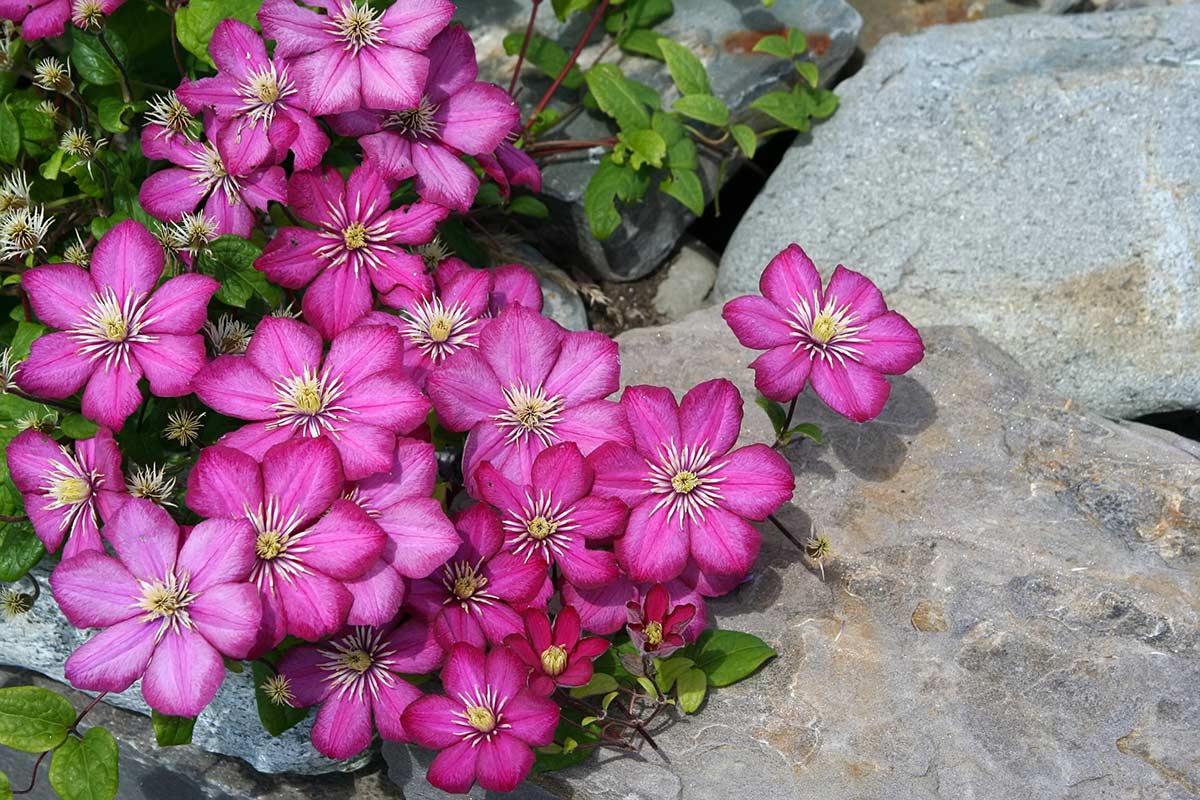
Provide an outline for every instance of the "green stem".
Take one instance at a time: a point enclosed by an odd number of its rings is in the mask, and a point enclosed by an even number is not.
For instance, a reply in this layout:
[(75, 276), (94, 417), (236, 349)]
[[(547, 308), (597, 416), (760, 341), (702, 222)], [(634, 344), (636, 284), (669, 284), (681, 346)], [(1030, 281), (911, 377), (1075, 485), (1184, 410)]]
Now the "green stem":
[(132, 96), (129, 77), (124, 66), (108, 42), (105, 35), (104, 31), (100, 30), (97, 34), (98, 40), (103, 48), (118, 71), (120, 76), (120, 86), (124, 103), (128, 104), (132, 102)]

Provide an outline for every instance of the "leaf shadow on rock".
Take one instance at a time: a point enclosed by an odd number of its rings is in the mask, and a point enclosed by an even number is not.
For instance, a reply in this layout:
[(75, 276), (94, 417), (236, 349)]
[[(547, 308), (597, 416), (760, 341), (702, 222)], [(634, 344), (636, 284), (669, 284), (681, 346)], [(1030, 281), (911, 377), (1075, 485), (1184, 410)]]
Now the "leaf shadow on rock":
[(825, 441), (824, 447), (803, 439), (790, 445), (784, 451), (798, 478), (815, 477), (833, 480), (838, 467), (825, 459), (827, 448), (832, 450), (838, 462), (860, 479), (873, 482), (884, 482), (896, 475), (907, 457), (909, 440), (933, 424), (937, 417), (937, 404), (931, 393), (915, 379), (907, 376), (898, 376), (891, 379), (892, 393), (880, 417), (865, 423), (856, 423), (838, 415), (823, 404), (815, 394), (805, 391), (798, 402), (795, 417), (797, 422), (814, 422), (821, 428)]

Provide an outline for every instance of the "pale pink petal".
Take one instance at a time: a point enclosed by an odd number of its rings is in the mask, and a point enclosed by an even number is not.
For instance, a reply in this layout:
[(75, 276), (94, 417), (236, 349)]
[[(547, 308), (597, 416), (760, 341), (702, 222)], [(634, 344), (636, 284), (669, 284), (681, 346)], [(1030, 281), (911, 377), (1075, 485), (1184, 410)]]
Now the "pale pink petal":
[(730, 301), (724, 307), (722, 315), (739, 342), (744, 346), (751, 349), (764, 350), (793, 342), (793, 329), (786, 324), (784, 312), (769, 299), (758, 296), (743, 296)]
[(406, 2), (391, 5), (380, 20), (385, 26), (384, 38), (387, 42), (396, 47), (422, 50), (428, 46), (436, 35), (445, 28), (453, 16), (455, 8), (449, 0), (406, 0)]
[(334, 501), (329, 511), (308, 530), (300, 541), (303, 545), (295, 549), (305, 564), (335, 578), (347, 579), (361, 576), (377, 561), (383, 549), (386, 536), (376, 523), (353, 502), (341, 499)]
[(286, 288), (301, 289), (314, 279), (323, 266), (323, 262), (317, 254), (317, 250), (330, 242), (315, 231), (303, 228), (287, 227), (280, 229), (267, 245), (262, 254), (255, 262), (255, 267), (263, 272), (269, 280)]
[(811, 305), (821, 294), (821, 283), (820, 276), (812, 262), (798, 245), (791, 244), (771, 261), (764, 270), (760, 279), (760, 292), (781, 309), (791, 309), (798, 298), (802, 298)]
[(221, 285), (208, 276), (191, 273), (178, 276), (167, 281), (150, 296), (144, 310), (145, 318), (144, 331), (155, 334), (193, 334), (200, 330), (206, 320), (208, 301)]
[(838, 307), (849, 305), (854, 315), (860, 322), (872, 319), (886, 312), (887, 308), (880, 291), (867, 277), (857, 272), (838, 264), (825, 290), (824, 299), (829, 303)]
[(96, 362), (90, 361), (78, 352), (78, 345), (68, 333), (49, 333), (38, 338), (32, 343), (30, 357), (23, 363), (16, 382), (21, 389), (32, 396), (53, 399), (62, 399), (79, 390), (93, 373)]
[(856, 422), (864, 422), (877, 416), (882, 411), (890, 392), (890, 385), (879, 372), (850, 360), (840, 363), (830, 363), (824, 359), (815, 359), (811, 375), (813, 388), (825, 403), (840, 414)]
[(380, 558), (359, 577), (344, 582), (353, 597), (353, 603), (345, 624), (360, 626), (375, 626), (382, 625), (394, 618), (405, 596), (405, 584), (403, 579), (389, 563)]
[[(250, 523), (243, 519), (206, 519), (194, 526), (181, 546), (176, 563), (178, 570), (190, 574), (190, 589), (194, 592), (201, 592), (222, 583), (246, 581), (255, 562), (255, 532)], [(242, 494), (247, 490), (239, 489), (238, 494)], [(251, 476), (251, 485), (257, 481)]]
[(804, 349), (796, 350), (792, 345), (785, 345), (767, 350), (750, 364), (755, 373), (755, 386), (766, 398), (780, 402), (789, 402), (800, 394), (808, 380), (812, 366), (812, 356)]
[(327, 698), (318, 712), (312, 733), (312, 744), (327, 757), (337, 759), (349, 758), (361, 752), (370, 745), (373, 733), (369, 697), (355, 692), (333, 692)]
[(128, 688), (143, 674), (155, 648), (155, 636), (159, 624), (143, 622), (139, 619), (130, 619), (101, 631), (72, 653), (65, 662), (65, 677), (74, 687), (91, 691), (121, 692)]
[(627, 574), (635, 581), (666, 581), (680, 574), (686, 565), (688, 556), (688, 533), (681, 527), (678, 516), (673, 516), (668, 523), (666, 507), (652, 513), (656, 500), (650, 499), (632, 509), (625, 534), (615, 541), (616, 554)]
[(180, 539), (178, 526), (165, 510), (151, 501), (139, 498), (130, 498), (105, 526), (104, 536), (112, 545), (124, 566), (138, 579), (148, 581), (162, 580), (174, 567)]
[(318, 517), (339, 497), (345, 480), (336, 448), (328, 438), (322, 437), (316, 439), (296, 438), (272, 448), (267, 454), (262, 466), (264, 497), (276, 499), (281, 516), (286, 519), (296, 515), (301, 526)]
[(727, 379), (714, 379), (700, 384), (689, 390), (680, 403), (679, 416), (682, 444), (695, 449), (704, 448), (715, 457), (727, 452), (736, 441), (740, 430), (743, 413), (743, 400), (736, 387)]
[(512, 791), (527, 776), (533, 765), (534, 755), (529, 746), (517, 738), (515, 731), (497, 734), (479, 745), (476, 765), (477, 777), (480, 786), (490, 791), (507, 792)]
[(426, 388), (437, 412), (439, 421), (450, 430), (463, 431), (507, 407), (496, 376), (483, 357), (476, 350), (462, 349), (447, 359), (427, 381)]
[(222, 654), (235, 659), (246, 658), (255, 644), (259, 629), (262, 613), (258, 589), (253, 584), (246, 582), (217, 584), (206, 589), (188, 606), (188, 612), (197, 631)]
[(315, 327), (325, 339), (332, 339), (345, 330), (371, 310), (373, 300), (370, 279), (367, 273), (344, 267), (326, 269), (314, 280), (305, 293), (302, 304), (305, 319)]
[(520, 112), (513, 98), (504, 90), (492, 84), (477, 82), (464, 87), (444, 102), (437, 112), (437, 119), (443, 123), (441, 138), (449, 146), (469, 154), (489, 153), (505, 140), (509, 130), (519, 121)]
[(165, 636), (156, 647), (142, 680), (142, 692), (147, 704), (160, 713), (176, 716), (195, 717), (214, 699), (224, 677), (225, 667), (221, 656), (201, 634), (181, 625)]
[(607, 397), (620, 388), (620, 363), (617, 343), (609, 337), (597, 331), (570, 332), (562, 338), (561, 350), (557, 360), (546, 381), (546, 391), (549, 396), (561, 396), (570, 405)]
[(323, 345), (320, 335), (312, 328), (296, 320), (279, 317), (268, 317), (259, 324), (247, 348), (245, 358), (265, 375), (275, 379), (303, 375), (306, 370), (315, 371), (321, 362)]
[(256, 511), (263, 499), (262, 479), (258, 465), (253, 458), (237, 450), (219, 445), (203, 448), (188, 477), (186, 504), (190, 510), (207, 517), (241, 517), (247, 508)]
[(673, 442), (677, 445), (682, 442), (679, 420), (678, 406), (670, 390), (662, 387), (648, 386), (630, 386), (625, 389), (621, 402), (634, 439), (634, 447), (642, 456), (657, 462), (661, 455), (661, 446)]
[(479, 181), (472, 169), (456, 155), (438, 143), (432, 142), (418, 142), (411, 149), (411, 158), (416, 174), (416, 187), (422, 199), (465, 213), (470, 207), (478, 191)]
[(721, 508), (708, 508), (694, 519), (688, 519), (691, 554), (702, 572), (723, 575), (744, 575), (750, 571), (758, 555), (761, 539), (760, 533), (740, 517)]
[(125, 421), (141, 404), (143, 397), (137, 384), (143, 372), (136, 361), (130, 360), (128, 367), (114, 361), (111, 367), (100, 365), (91, 376), (83, 393), (81, 406), (84, 416), (115, 431), (120, 431)]
[(138, 198), (140, 203), (146, 211), (159, 220), (173, 222), (178, 221), (187, 213), (194, 211), (206, 195), (207, 190), (203, 183), (196, 180), (196, 173), (188, 169), (178, 168), (168, 168), (151, 174), (140, 186)]
[(742, 517), (762, 521), (768, 515), (774, 513), (791, 498), (794, 488), (794, 478), (786, 460), (772, 448), (762, 444), (754, 444), (731, 452), (723, 460), (728, 463), (712, 476), (720, 481), (721, 505)]
[(56, 602), (69, 622), (77, 628), (108, 627), (142, 614), (136, 605), (142, 594), (138, 582), (121, 563), (101, 552), (91, 551), (63, 560), (53, 571), (50, 580)]
[(136, 343), (129, 348), (148, 381), (151, 393), (160, 397), (175, 397), (192, 393), (192, 377), (207, 363), (203, 338), (199, 334), (183, 335), (159, 333), (152, 342)]
[(88, 273), (74, 264), (52, 264), (32, 268), (21, 274), (21, 283), (37, 317), (48, 326), (59, 329), (69, 329), (76, 326), (93, 303), (93, 297), (97, 289)]
[(318, 640), (335, 632), (344, 624), (352, 603), (352, 597), (342, 584), (318, 572), (275, 580), (275, 584), (282, 606), (287, 609), (286, 618), (286, 630), (288, 634), (312, 641)]
[(402, 359), (403, 341), (399, 332), (393, 328), (381, 325), (362, 325), (347, 330), (334, 339), (325, 362), (326, 371), (332, 376), (340, 377), (346, 385), (351, 386), (367, 377), (382, 371), (398, 369)]
[(904, 317), (893, 311), (889, 311), (869, 321), (855, 337), (866, 341), (851, 344), (860, 354), (857, 359), (863, 365), (886, 374), (902, 374), (920, 362), (924, 354), (924, 345), (919, 333)]
[(223, 414), (249, 420), (273, 420), (276, 415), (270, 406), (278, 400), (277, 393), (270, 377), (259, 370), (244, 356), (225, 355), (219, 357), (205, 366), (192, 377), (192, 385), (196, 394), (202, 402)]

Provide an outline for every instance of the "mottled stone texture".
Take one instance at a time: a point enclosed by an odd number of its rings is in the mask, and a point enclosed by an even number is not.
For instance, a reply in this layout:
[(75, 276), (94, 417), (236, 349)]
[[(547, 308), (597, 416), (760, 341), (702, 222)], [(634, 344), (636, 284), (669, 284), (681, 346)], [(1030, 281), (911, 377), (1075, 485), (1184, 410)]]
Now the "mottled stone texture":
[(931, 29), (915, 37), (889, 37), (873, 51), (863, 70), (837, 88), (842, 106), (813, 139), (797, 141), (743, 220), (723, 257), (717, 291), (727, 296), (753, 289), (768, 259), (791, 241), (799, 242), (826, 273), (840, 262), (871, 275), (894, 306), (921, 324), (974, 325), (1061, 392), (1105, 414), (1127, 418), (1158, 411), (1200, 407), (1200, 304), (1200, 69), (1200, 5), (1056, 17), (1027, 15)]

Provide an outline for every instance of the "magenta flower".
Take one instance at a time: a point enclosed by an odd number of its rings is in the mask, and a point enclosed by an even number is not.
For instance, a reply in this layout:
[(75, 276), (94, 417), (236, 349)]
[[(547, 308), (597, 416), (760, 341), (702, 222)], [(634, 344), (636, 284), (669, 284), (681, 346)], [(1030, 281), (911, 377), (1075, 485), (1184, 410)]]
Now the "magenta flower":
[(321, 704), (312, 732), (312, 741), (319, 751), (330, 758), (347, 759), (369, 747), (375, 728), (387, 741), (410, 741), (402, 722), (402, 713), (423, 693), (402, 676), (430, 673), (441, 665), (445, 655), (423, 621), (409, 620), (400, 625), (390, 624), (379, 627), (357, 627), (345, 630), (326, 643), (302, 646), (289, 650), (280, 660), (278, 669), (293, 697), (290, 704), (299, 708)]
[(345, 182), (338, 171), (329, 167), (322, 173), (294, 173), (289, 185), (290, 208), (301, 219), (317, 228), (286, 227), (279, 230), (255, 265), (273, 282), (292, 290), (308, 286), (302, 305), (305, 318), (330, 340), (371, 310), (373, 304), (372, 285), (382, 296), (401, 288), (426, 296), (433, 286), (420, 257), (405, 251), (400, 245), (425, 243), (432, 239), (436, 225), (449, 214), (444, 207), (419, 202), (392, 211), (389, 184), (371, 167), (358, 167)]
[(216, 233), (249, 237), (256, 221), (253, 211), (266, 211), (269, 201), (286, 202), (286, 175), (280, 166), (253, 166), (238, 152), (225, 150), (222, 145), (219, 120), (210, 114), (204, 124), (207, 141), (197, 142), (182, 136), (170, 136), (163, 126), (149, 125), (142, 131), (142, 147), (147, 158), (167, 161), (177, 166), (156, 171), (143, 182), (139, 191), (139, 201), (148, 213), (163, 222), (176, 222), (202, 204), (204, 216), (216, 222)]
[(786, 403), (799, 395), (809, 380), (820, 399), (840, 414), (859, 423), (869, 420), (881, 413), (891, 389), (884, 375), (904, 373), (921, 361), (925, 350), (919, 332), (902, 316), (888, 309), (879, 290), (867, 277), (838, 265), (824, 290), (815, 266), (799, 246), (792, 244), (770, 262), (759, 279), (762, 296), (742, 296), (727, 303), (722, 314), (738, 339), (747, 348), (767, 351), (751, 364), (759, 392), (771, 399)]
[[(615, 633), (628, 624), (628, 602), (644, 596), (653, 586), (649, 583), (633, 583), (623, 576), (617, 580), (604, 586), (588, 589), (582, 589), (565, 582), (561, 584), (562, 602), (576, 609), (580, 616), (582, 626), (585, 630), (606, 636)], [(740, 577), (702, 575), (694, 564), (690, 564), (680, 576), (664, 583), (672, 606), (689, 605), (695, 607), (695, 613), (682, 633), (684, 641), (694, 642), (707, 626), (706, 597), (723, 595), (734, 589), (740, 581)]]
[(634, 436), (634, 448), (613, 443), (600, 448), (589, 458), (596, 471), (597, 492), (618, 497), (632, 508), (625, 534), (615, 541), (618, 560), (634, 581), (664, 582), (681, 574), (691, 556), (704, 574), (744, 576), (751, 568), (759, 551), (760, 535), (746, 520), (761, 521), (791, 498), (795, 481), (785, 459), (762, 443), (731, 450), (738, 437), (742, 418), (742, 399), (734, 385), (725, 379), (704, 382), (689, 391), (678, 405), (669, 389), (646, 386), (627, 387), (621, 402)]
[(475, 497), (481, 496), (475, 473), (480, 463), (488, 460), (502, 474), (517, 484), (528, 484), (534, 457), (555, 442), (574, 441), (585, 455), (607, 441), (631, 442), (621, 406), (604, 399), (619, 387), (619, 360), (616, 342), (597, 332), (568, 332), (556, 323), (518, 304), (504, 309), (480, 334), (478, 349), (462, 349), (446, 360), (426, 384), (441, 423), (451, 430), (470, 430), (463, 457), (467, 490)]
[(93, 31), (102, 28), (105, 19), (124, 4), (125, 0), (71, 0), (71, 19), (74, 25), (80, 29)]
[(395, 112), (357, 111), (331, 121), (337, 134), (358, 138), (369, 163), (374, 164), (386, 177), (401, 179), (415, 176), (415, 188), (423, 199), (466, 213), (474, 200), (480, 182), (471, 168), (459, 158), (463, 154), (475, 156), (489, 154), (502, 143), (521, 115), (511, 95), (496, 85), (476, 80), (478, 72), (474, 45), (468, 32), (456, 24), (439, 33), (428, 46), (429, 71), (417, 107)]
[(255, 658), (280, 643), (287, 634), (314, 641), (338, 631), (345, 623), (354, 598), (343, 583), (361, 576), (378, 560), (388, 538), (376, 523), (353, 502), (339, 498), (345, 482), (337, 450), (327, 438), (300, 439), (279, 444), (267, 451), (261, 465), (244, 453), (217, 445), (203, 450), (189, 476), (186, 503), (191, 510), (204, 517), (248, 521), (243, 529), (254, 554), (250, 578), (256, 586), (263, 608), (262, 624), (252, 652)]
[(495, 649), (486, 655), (479, 647), (462, 644), (454, 646), (440, 676), (447, 695), (427, 695), (407, 707), (402, 723), (412, 739), (424, 747), (441, 750), (430, 766), (427, 777), (432, 785), (447, 792), (466, 793), (476, 781), (486, 790), (504, 792), (513, 790), (527, 775), (535, 762), (531, 747), (550, 745), (559, 719), (558, 706), (526, 687), (527, 666), (508, 648)]
[(74, 452), (39, 431), (28, 430), (19, 434), (8, 444), (6, 452), (7, 463), (13, 482), (22, 495), (25, 508), (36, 533), (49, 552), (56, 552), (67, 538), (62, 557), (67, 558), (88, 551), (103, 551), (98, 525), (100, 520), (109, 520), (125, 501), (120, 453), (110, 431), (102, 429), (92, 438), (75, 442)]
[(92, 256), (90, 272), (70, 264), (52, 264), (25, 271), (21, 281), (40, 320), (61, 332), (46, 334), (33, 342), (30, 358), (23, 365), (16, 381), (22, 390), (35, 396), (61, 400), (86, 385), (82, 399), (83, 415), (119, 432), (126, 418), (143, 402), (138, 380), (146, 376), (152, 395), (175, 398), (192, 392), (192, 377), (205, 361), (204, 342), (198, 332), (206, 320), (207, 302), (220, 285), (209, 277), (193, 274), (178, 276), (155, 288), (164, 266), (164, 252), (154, 237), (140, 224), (128, 219), (109, 230), (97, 245)]
[[(381, 11), (360, 0), (321, 0), (304, 8), (292, 0), (266, 0), (257, 14), (266, 38), (276, 40), (275, 57), (289, 59), (293, 77), (306, 94), (305, 104), (315, 117), (350, 111), (363, 107), (382, 109), (418, 108), (430, 61), (420, 53), (447, 24), (455, 11), (449, 0), (406, 0)], [(314, 4), (325, 13), (312, 9)]]
[(224, 656), (238, 660), (248, 656), (257, 634), (261, 613), (258, 593), (247, 579), (254, 561), (254, 546), (249, 524), (242, 520), (210, 520), (198, 523), (182, 541), (179, 528), (167, 512), (147, 500), (132, 498), (106, 524), (104, 534), (118, 556), (116, 560), (100, 552), (86, 552), (61, 561), (50, 579), (56, 601), (69, 621), (78, 628), (105, 628), (67, 658), (64, 673), (74, 687), (91, 691), (119, 692), (129, 688), (140, 676), (143, 696), (150, 707), (163, 714), (194, 717), (214, 698), (225, 674)]
[(627, 604), (628, 618), (627, 631), (635, 647), (644, 654), (665, 659), (685, 644), (684, 633), (696, 612), (696, 607), (690, 604), (673, 604), (665, 585), (655, 584), (643, 597), (632, 600)]
[[(518, 264), (496, 266), (485, 271), (491, 275), (489, 286), (488, 316), (495, 316), (510, 305), (519, 304), (532, 311), (541, 312), (543, 305), (543, 294), (537, 278), (528, 268)], [(463, 275), (481, 272), (456, 257), (450, 257), (438, 263), (434, 276), (438, 289), (443, 291)]]
[(350, 625), (377, 625), (392, 619), (405, 598), (406, 590), (405, 579), (419, 579), (428, 577), (458, 551), (461, 539), (433, 495), (437, 476), (437, 466), (433, 446), (426, 442), (402, 438), (397, 443), (391, 468), (353, 484), (344, 496), (358, 505), (381, 527), (388, 537), (381, 558), (360, 578), (346, 582), (355, 599), (347, 620)]
[(592, 495), (594, 472), (573, 441), (551, 446), (538, 454), (531, 466), (531, 483), (520, 486), (507, 479), (487, 461), (480, 465), (476, 478), (484, 500), (499, 510), (507, 536), (506, 548), (526, 561), (536, 560), (547, 566), (557, 564), (566, 580), (581, 587), (596, 587), (616, 580), (620, 574), (612, 551), (590, 548), (588, 544), (609, 540), (623, 531), (628, 514), (625, 504), (616, 498)]
[(299, 102), (297, 84), (289, 75), (287, 63), (269, 58), (264, 42), (250, 26), (237, 19), (225, 19), (216, 26), (208, 49), (219, 70), (218, 76), (185, 82), (176, 90), (179, 98), (193, 114), (209, 107), (221, 121), (216, 140), (220, 152), (226, 156), (226, 166), (232, 174), (243, 174), (265, 163), (279, 164), (290, 148), (295, 154), (295, 169), (304, 170), (316, 167), (330, 144), (329, 138)]
[(28, 41), (61, 36), (67, 22), (71, 16), (71, 0), (0, 0), (0, 19), (6, 19), (20, 24), (22, 38)]
[(587, 684), (593, 676), (593, 661), (610, 647), (609, 641), (598, 637), (580, 638), (581, 628), (580, 617), (574, 608), (566, 605), (556, 617), (552, 628), (547, 613), (534, 609), (527, 610), (524, 615), (525, 633), (507, 636), (504, 643), (531, 669), (530, 688), (542, 695), (551, 695), (557, 686), (575, 687)]
[(224, 414), (254, 422), (224, 436), (219, 442), (261, 460), (269, 447), (294, 438), (328, 437), (337, 447), (347, 479), (355, 480), (390, 469), (397, 435), (410, 432), (425, 422), (430, 403), (401, 371), (402, 341), (396, 330), (383, 326), (366, 326), (349, 329), (335, 338), (322, 365), (322, 340), (316, 330), (295, 320), (271, 317), (261, 321), (244, 354), (220, 356), (195, 375), (195, 391), (203, 402)]
[(458, 642), (466, 642), (481, 647), (501, 644), (505, 637), (522, 629), (520, 609), (534, 601), (547, 578), (545, 564), (537, 560), (524, 560), (503, 550), (504, 534), (499, 517), (487, 505), (477, 504), (460, 513), (453, 521), (462, 538), (461, 546), (445, 565), (440, 576), (412, 583), (407, 602), (414, 612), (431, 621), (438, 641), (445, 649)]
[(535, 194), (542, 192), (542, 176), (535, 162), (522, 150), (513, 144), (523, 132), (519, 122), (505, 139), (498, 145), (493, 153), (476, 155), (476, 159), (485, 173), (495, 181), (501, 190), (502, 196), (507, 200), (511, 195), (512, 187), (527, 186)]

